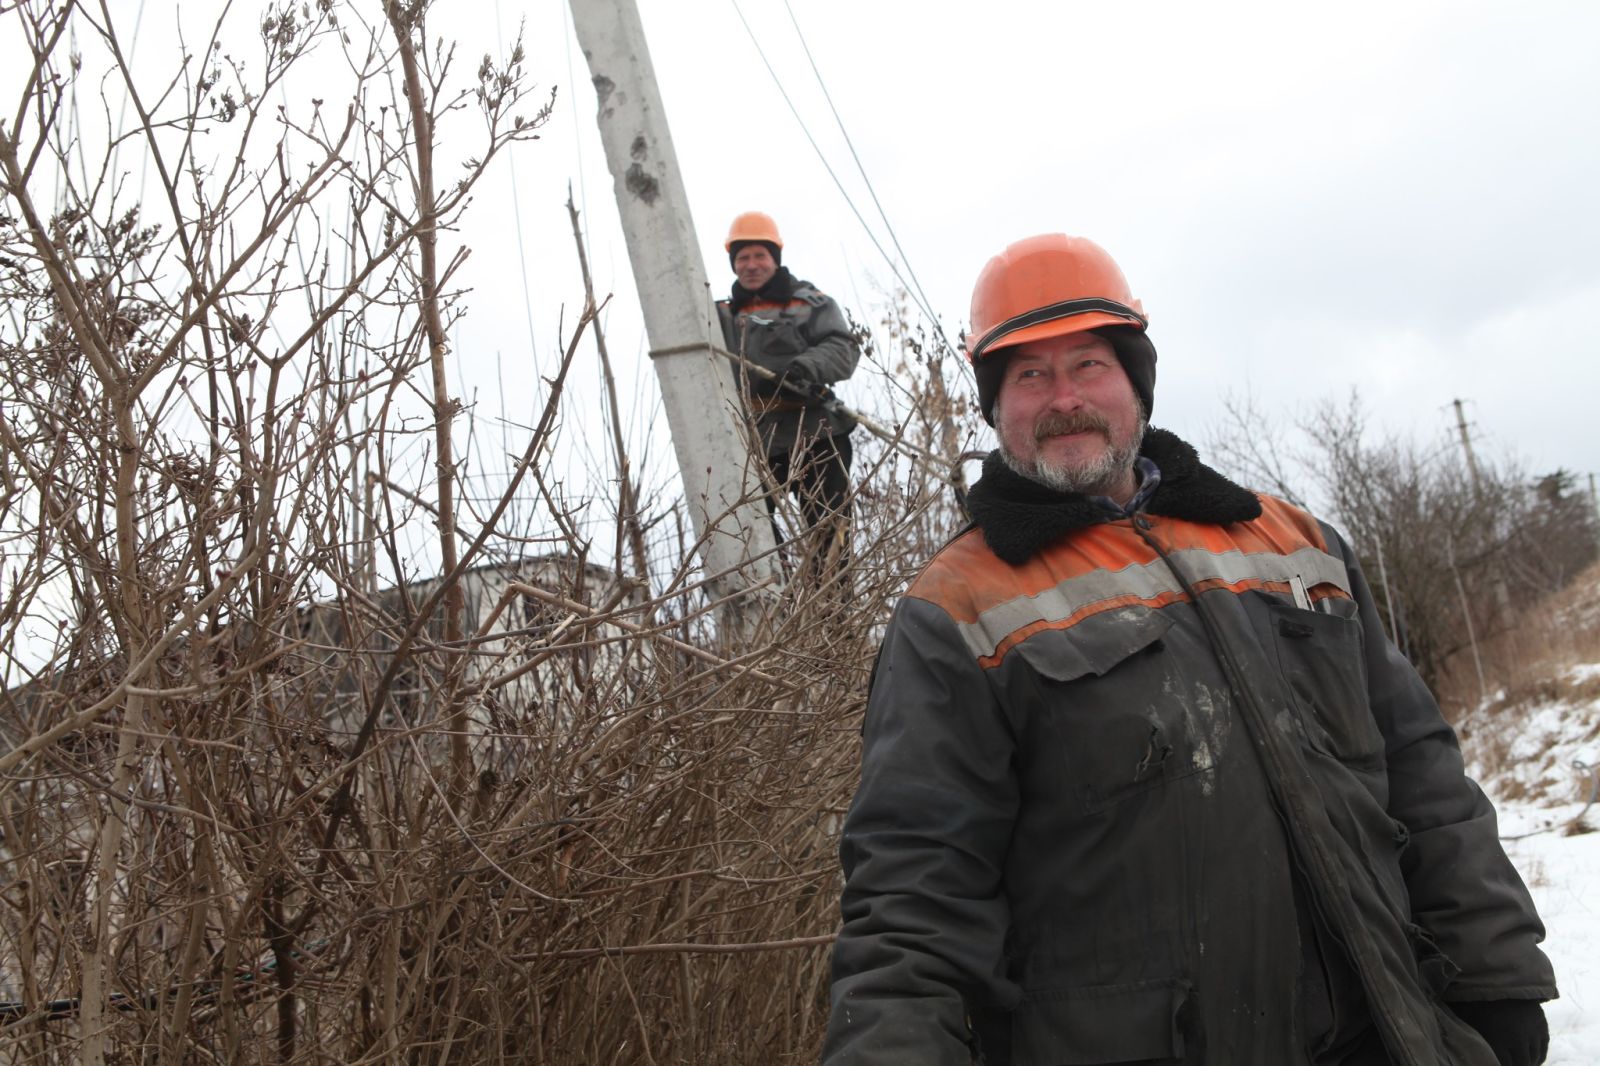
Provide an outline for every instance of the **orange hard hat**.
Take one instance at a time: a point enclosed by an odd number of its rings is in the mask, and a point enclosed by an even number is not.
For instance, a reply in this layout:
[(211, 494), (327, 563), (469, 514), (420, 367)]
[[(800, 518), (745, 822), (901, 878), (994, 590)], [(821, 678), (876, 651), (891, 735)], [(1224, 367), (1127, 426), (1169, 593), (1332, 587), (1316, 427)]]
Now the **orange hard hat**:
[(1113, 327), (1106, 333), (1148, 413), (1153, 404), (1155, 351), (1145, 334), (1148, 319), (1117, 264), (1102, 247), (1085, 238), (1056, 233), (1030, 237), (1011, 244), (987, 263), (975, 284), (971, 304), (970, 330), (966, 338), (966, 352), (978, 376), (980, 408), (991, 423), (993, 401), (998, 392), (1001, 360), (991, 355), (1030, 341)]
[(1105, 250), (1086, 238), (1047, 233), (1013, 243), (988, 262), (976, 282), (971, 301), (971, 330), (967, 339), (967, 355), (975, 364), (993, 349), (1110, 326), (1130, 326), (1143, 331), (1147, 321), (1120, 268)]
[(735, 242), (759, 241), (768, 242), (782, 250), (783, 244), (776, 222), (770, 215), (755, 210), (739, 214), (731, 223), (725, 243), (725, 250), (731, 253)]

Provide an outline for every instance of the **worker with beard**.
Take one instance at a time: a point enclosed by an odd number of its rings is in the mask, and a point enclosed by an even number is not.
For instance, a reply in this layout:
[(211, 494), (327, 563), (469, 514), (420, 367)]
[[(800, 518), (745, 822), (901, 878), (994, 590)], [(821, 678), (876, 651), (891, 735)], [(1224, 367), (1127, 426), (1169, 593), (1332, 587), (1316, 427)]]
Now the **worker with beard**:
[(1457, 740), (1419, 676), (1386, 638), (1357, 556), (1336, 530), (1292, 504), (1239, 487), (1202, 463), (1190, 444), (1150, 424), (1157, 364), (1144, 313), (1115, 262), (1092, 241), (1053, 233), (1013, 243), (987, 264), (976, 283), (967, 345), (982, 411), (1000, 441), (969, 494), (972, 525), (929, 561), (896, 608), (879, 653), (865, 719), (860, 785), (842, 830), (843, 927), (835, 949), (826, 1066), (1136, 1063), (1235, 1066), (1538, 1066), (1549, 1045), (1542, 1003), (1557, 994), (1540, 918), (1498, 839), (1494, 808), (1465, 772)]

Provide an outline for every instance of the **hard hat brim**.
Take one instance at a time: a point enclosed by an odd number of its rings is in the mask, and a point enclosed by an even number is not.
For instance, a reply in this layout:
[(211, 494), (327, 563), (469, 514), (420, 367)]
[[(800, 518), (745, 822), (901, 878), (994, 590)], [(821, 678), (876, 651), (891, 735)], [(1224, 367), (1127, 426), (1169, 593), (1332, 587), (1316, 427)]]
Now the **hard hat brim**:
[(972, 338), (969, 354), (974, 362), (988, 358), (997, 350), (1014, 347), (1032, 341), (1074, 334), (1110, 326), (1131, 328), (1143, 332), (1146, 322), (1136, 317), (1104, 311), (1086, 311), (1060, 318), (1020, 326), (1016, 329), (981, 338)]

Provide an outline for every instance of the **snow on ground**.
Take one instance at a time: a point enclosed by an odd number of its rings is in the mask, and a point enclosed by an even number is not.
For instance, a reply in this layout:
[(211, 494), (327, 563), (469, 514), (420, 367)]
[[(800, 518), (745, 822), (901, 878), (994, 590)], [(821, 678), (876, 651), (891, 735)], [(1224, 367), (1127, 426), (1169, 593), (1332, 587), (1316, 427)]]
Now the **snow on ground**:
[(1569, 667), (1543, 701), (1514, 708), (1474, 712), (1462, 722), (1463, 746), (1472, 772), (1497, 804), (1502, 837), (1507, 851), (1528, 884), (1548, 931), (1544, 947), (1554, 965), (1561, 998), (1545, 1006), (1552, 1034), (1548, 1066), (1594, 1066), (1600, 1062), (1600, 804), (1589, 806), (1600, 780), (1600, 700), (1592, 696), (1594, 679), (1600, 676), (1600, 662)]
[(1583, 681), (1589, 680), (1600, 676), (1600, 663), (1578, 664), (1570, 668), (1569, 674), (1574, 680)]
[[(1527, 882), (1548, 930), (1544, 948), (1554, 964), (1561, 997), (1545, 1006), (1552, 1036), (1548, 1066), (1593, 1066), (1600, 1061), (1600, 831), (1567, 836), (1558, 829), (1506, 843), (1507, 851)], [(1507, 804), (1500, 808), (1502, 834), (1524, 832), (1542, 825), (1563, 825), (1582, 809), (1582, 803), (1556, 807), (1526, 807)], [(1585, 823), (1600, 826), (1600, 809), (1590, 808)]]

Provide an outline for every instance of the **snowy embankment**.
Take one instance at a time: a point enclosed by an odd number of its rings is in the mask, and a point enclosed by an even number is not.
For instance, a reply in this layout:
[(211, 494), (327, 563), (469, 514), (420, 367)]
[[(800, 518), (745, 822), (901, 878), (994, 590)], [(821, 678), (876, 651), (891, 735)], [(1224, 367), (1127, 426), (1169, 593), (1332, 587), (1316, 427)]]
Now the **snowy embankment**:
[(1600, 1061), (1600, 805), (1589, 806), (1597, 787), (1600, 758), (1600, 663), (1570, 667), (1531, 698), (1508, 705), (1503, 697), (1464, 719), (1460, 726), (1470, 769), (1496, 803), (1508, 852), (1528, 884), (1547, 928), (1545, 948), (1555, 967), (1561, 997), (1546, 1007), (1552, 1037), (1548, 1066), (1593, 1066)]
[[(1527, 881), (1547, 928), (1546, 950), (1555, 967), (1561, 997), (1545, 1006), (1552, 1036), (1548, 1066), (1593, 1066), (1600, 1061), (1600, 831), (1565, 837), (1558, 831), (1507, 842), (1507, 850)], [(1582, 804), (1560, 807), (1532, 807), (1510, 804), (1501, 808), (1502, 833), (1510, 834), (1548, 823), (1564, 823), (1576, 815)], [(1600, 822), (1592, 808), (1588, 816)]]

